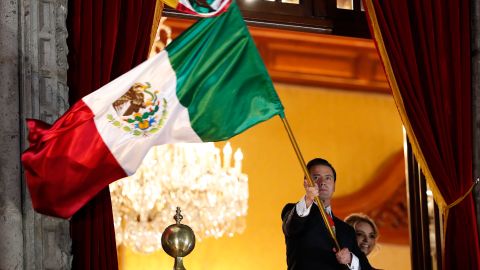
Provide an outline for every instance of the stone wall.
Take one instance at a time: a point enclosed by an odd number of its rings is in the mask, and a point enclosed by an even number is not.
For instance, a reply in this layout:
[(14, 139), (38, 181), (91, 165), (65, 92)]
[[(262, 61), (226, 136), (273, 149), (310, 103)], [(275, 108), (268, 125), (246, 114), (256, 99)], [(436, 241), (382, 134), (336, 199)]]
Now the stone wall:
[(19, 57), (18, 50), (18, 14), (16, 1), (0, 1), (0, 49), (0, 76), (1, 80), (0, 89), (0, 148), (4, 154), (0, 155), (0, 269), (23, 269), (23, 253), (22, 196), (21, 174), (19, 162), (20, 156), (20, 142), (21, 138), (20, 134), (19, 119), (20, 115), (19, 108), (19, 84), (18, 71), (19, 65), (18, 61)]
[(0, 92), (0, 146), (2, 150), (0, 157), (0, 269), (70, 269), (71, 262), (69, 228), (68, 221), (52, 218), (38, 214), (33, 211), (23, 175), (20, 159), (21, 152), (27, 147), (26, 136), (25, 118), (36, 118), (51, 123), (67, 109), (68, 101), (66, 82), (67, 60), (66, 31), (67, 0), (13, 0), (0, 2), (0, 77), (2, 82)]

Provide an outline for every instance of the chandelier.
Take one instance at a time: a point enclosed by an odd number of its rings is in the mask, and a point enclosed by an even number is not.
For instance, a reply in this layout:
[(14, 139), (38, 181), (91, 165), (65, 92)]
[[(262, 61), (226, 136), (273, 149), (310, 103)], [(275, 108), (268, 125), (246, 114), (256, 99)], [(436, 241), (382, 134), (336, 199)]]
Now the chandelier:
[(248, 194), (248, 176), (241, 171), (243, 155), (239, 149), (234, 153), (232, 166), (232, 149), (229, 142), (223, 147), (223, 159), (219, 150), (213, 143), (201, 143), (199, 144), (178, 144), (157, 146), (152, 148), (135, 174), (120, 180), (110, 185), (115, 230), (117, 245), (123, 244), (136, 252), (151, 253), (161, 248), (161, 238), (163, 230), (172, 223), (172, 217), (177, 206), (181, 208), (184, 218), (183, 222), (192, 228), (198, 240), (209, 237), (217, 238), (242, 233), (246, 226), (246, 221)]

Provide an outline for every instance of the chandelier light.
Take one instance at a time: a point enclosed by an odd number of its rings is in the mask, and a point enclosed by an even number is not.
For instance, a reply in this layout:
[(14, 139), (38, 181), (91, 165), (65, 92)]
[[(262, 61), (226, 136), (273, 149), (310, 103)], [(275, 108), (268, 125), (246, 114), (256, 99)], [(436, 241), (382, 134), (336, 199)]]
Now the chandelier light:
[(223, 156), (213, 142), (200, 144), (180, 144), (156, 146), (152, 148), (135, 174), (120, 180), (110, 185), (117, 245), (123, 244), (136, 252), (149, 253), (161, 249), (161, 238), (163, 230), (170, 224), (176, 207), (180, 207), (184, 218), (183, 222), (192, 228), (198, 240), (209, 237), (217, 238), (242, 233), (246, 226), (246, 217), (248, 206), (248, 176), (242, 173), (241, 166), (243, 155), (239, 148), (233, 156), (232, 165), (232, 149), (229, 142), (223, 147)]

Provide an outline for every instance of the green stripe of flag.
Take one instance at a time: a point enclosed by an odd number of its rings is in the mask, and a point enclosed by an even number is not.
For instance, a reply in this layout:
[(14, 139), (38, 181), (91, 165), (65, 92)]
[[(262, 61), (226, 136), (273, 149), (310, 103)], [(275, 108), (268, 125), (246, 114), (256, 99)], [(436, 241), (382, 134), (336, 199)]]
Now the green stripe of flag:
[(266, 120), (277, 114), (283, 115), (283, 107), (275, 91), (271, 80), (236, 4), (232, 3), (228, 11), (218, 17), (201, 19), (178, 37), (167, 47), (171, 64), (177, 76), (177, 95), (182, 105), (188, 108), (191, 124), (193, 128), (204, 141), (215, 141), (227, 139), (258, 123)]

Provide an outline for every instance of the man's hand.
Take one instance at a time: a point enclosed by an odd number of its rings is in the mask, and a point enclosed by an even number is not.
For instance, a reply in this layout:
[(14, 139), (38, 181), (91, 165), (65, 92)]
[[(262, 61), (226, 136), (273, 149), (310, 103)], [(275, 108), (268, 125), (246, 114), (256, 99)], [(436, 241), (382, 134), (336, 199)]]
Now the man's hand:
[(337, 253), (335, 248), (333, 248), (333, 252), (335, 252), (336, 258), (339, 263), (344, 265), (349, 264), (351, 263), (352, 259), (351, 253), (350, 252), (348, 248), (343, 248), (338, 252)]
[(306, 193), (305, 198), (306, 208), (310, 207), (313, 202), (315, 197), (319, 195), (319, 189), (317, 184), (315, 182), (313, 187), (310, 187), (306, 179), (304, 179), (304, 185)]

